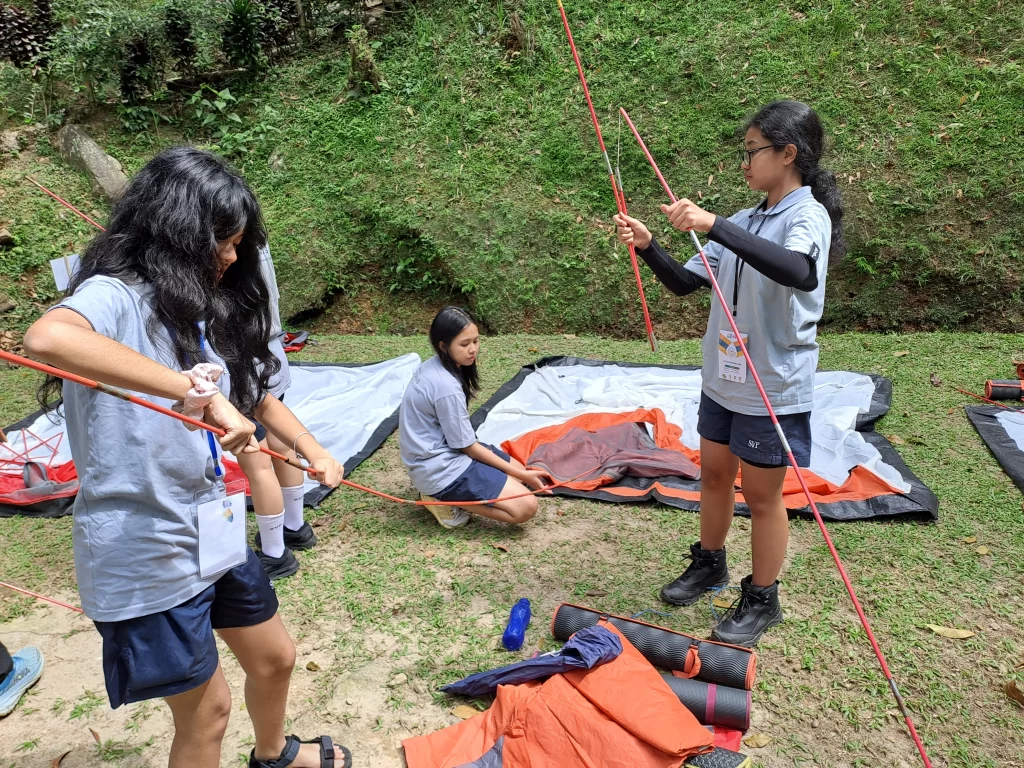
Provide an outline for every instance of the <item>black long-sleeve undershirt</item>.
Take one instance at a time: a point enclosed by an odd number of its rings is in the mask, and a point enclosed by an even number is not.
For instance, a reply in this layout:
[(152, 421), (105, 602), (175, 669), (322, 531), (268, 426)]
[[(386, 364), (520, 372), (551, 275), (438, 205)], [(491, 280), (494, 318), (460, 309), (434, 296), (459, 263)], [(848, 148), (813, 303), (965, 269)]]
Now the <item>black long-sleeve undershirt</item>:
[(710, 282), (690, 270), (685, 269), (684, 265), (671, 257), (653, 237), (648, 247), (644, 249), (637, 249), (637, 253), (648, 265), (662, 284), (677, 296), (685, 296), (703, 287), (710, 287)]
[(731, 250), (745, 262), (769, 279), (781, 285), (804, 291), (812, 291), (818, 286), (816, 264), (811, 255), (787, 249), (776, 243), (749, 232), (742, 227), (718, 215), (707, 238)]
[[(811, 255), (793, 251), (747, 231), (733, 222), (719, 216), (708, 235), (709, 239), (722, 245), (735, 253), (747, 264), (778, 284), (804, 291), (813, 291), (818, 285), (816, 265)], [(674, 260), (653, 237), (648, 247), (636, 250), (662, 283), (676, 295), (685, 296), (711, 283)]]

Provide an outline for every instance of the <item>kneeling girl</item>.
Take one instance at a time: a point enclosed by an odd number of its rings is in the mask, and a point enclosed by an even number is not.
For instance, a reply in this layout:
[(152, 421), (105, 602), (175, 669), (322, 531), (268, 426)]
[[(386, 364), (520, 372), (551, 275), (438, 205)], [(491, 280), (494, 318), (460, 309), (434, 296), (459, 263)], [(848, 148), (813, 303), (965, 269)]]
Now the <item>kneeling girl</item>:
[(468, 312), (456, 307), (446, 307), (432, 321), (429, 337), (436, 354), (418, 368), (405, 393), (400, 412), (400, 451), (412, 483), (427, 501), (477, 501), (500, 499), (492, 504), (461, 507), (433, 505), (427, 507), (443, 527), (456, 528), (466, 524), (471, 519), (466, 510), (498, 521), (517, 524), (526, 522), (536, 514), (538, 504), (536, 496), (522, 495), (545, 487), (545, 481), (539, 473), (531, 471), (499, 449), (479, 442), (469, 419), (468, 404), (479, 388), (479, 377), (476, 364), (480, 343), (478, 327)]

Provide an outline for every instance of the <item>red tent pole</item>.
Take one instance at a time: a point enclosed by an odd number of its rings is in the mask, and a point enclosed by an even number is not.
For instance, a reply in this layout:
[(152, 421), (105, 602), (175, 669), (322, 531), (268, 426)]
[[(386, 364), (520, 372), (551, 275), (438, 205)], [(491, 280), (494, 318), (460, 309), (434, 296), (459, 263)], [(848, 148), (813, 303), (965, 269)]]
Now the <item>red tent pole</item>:
[[(558, 0), (558, 5), (582, 87), (604, 161), (605, 161), (616, 203), (617, 210), (621, 214), (626, 214), (624, 194), (617, 184), (616, 178), (610, 162), (580, 60), (562, 2)], [(658, 347), (650, 317), (642, 282), (637, 256), (633, 245), (629, 244), (628, 248), (635, 279), (637, 283), (645, 323), (651, 349), (656, 352)]]
[(30, 175), (25, 178), (36, 186), (49, 196), (101, 231), (105, 231), (105, 228), (103, 227), (94, 220), (48, 189), (37, 181)]
[[(814, 517), (819, 527), (864, 629), (906, 723), (912, 738), (926, 767), (931, 768), (931, 764), (924, 746), (916, 730), (913, 721), (880, 647), (876, 640), (869, 621), (862, 607), (840, 557), (829, 534), (812, 495), (805, 481), (765, 390), (713, 271), (696, 234), (690, 229), (691, 237), (708, 274), (709, 279), (745, 357), (754, 380), (789, 461), (794, 471)], [(672, 202), (677, 201), (643, 140), (625, 110), (619, 109)]]
[[(36, 370), (110, 395), (175, 419), (219, 436), (227, 434), (224, 430), (133, 395), (121, 389), (58, 369), (0, 349), (0, 360)], [(414, 501), (401, 498), (343, 479), (341, 484), (394, 502), (419, 506), (481, 506), (547, 492), (569, 484), (597, 470), (600, 465), (584, 472), (577, 476), (531, 492), (485, 500), (451, 501)], [(277, 452), (261, 446), (259, 451), (312, 475), (316, 473), (314, 469)]]

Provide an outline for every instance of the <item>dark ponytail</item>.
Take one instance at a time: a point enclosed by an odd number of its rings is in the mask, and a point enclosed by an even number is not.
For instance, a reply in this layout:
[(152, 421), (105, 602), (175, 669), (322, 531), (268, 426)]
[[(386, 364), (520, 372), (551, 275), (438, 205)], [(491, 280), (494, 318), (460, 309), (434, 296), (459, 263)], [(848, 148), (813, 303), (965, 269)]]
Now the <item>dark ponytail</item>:
[(449, 353), (451, 344), (467, 326), (476, 323), (469, 311), (459, 307), (449, 306), (441, 310), (435, 317), (430, 327), (429, 336), (431, 344), (443, 366), (459, 380), (466, 398), (467, 406), (472, 397), (479, 391), (479, 377), (476, 362), (469, 366), (461, 366), (452, 359)]
[(811, 107), (801, 102), (789, 100), (780, 100), (762, 107), (747, 124), (746, 128), (756, 127), (773, 146), (780, 150), (791, 144), (797, 148), (796, 165), (802, 176), (803, 182), (811, 188), (813, 196), (828, 211), (832, 224), (832, 233), (829, 260), (842, 258), (847, 250), (842, 224), (844, 209), (837, 182), (833, 173), (821, 167), (819, 163), (825, 148), (824, 130), (818, 116)]

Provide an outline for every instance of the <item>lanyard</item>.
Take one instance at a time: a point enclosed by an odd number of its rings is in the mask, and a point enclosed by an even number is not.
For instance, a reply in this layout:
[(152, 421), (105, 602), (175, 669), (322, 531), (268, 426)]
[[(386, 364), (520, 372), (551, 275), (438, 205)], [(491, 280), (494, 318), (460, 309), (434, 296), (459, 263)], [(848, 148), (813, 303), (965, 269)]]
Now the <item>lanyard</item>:
[[(214, 464), (215, 474), (217, 478), (221, 478), (223, 473), (218, 456), (217, 445), (215, 438), (211, 432), (206, 432), (207, 441)], [(196, 326), (199, 331), (199, 338), (202, 355), (205, 361), (205, 343), (203, 331), (197, 322)], [(172, 327), (166, 322), (165, 327), (173, 343), (176, 343), (176, 334)], [(188, 358), (186, 358), (186, 364), (191, 365), (194, 363)]]
[[(206, 434), (208, 444), (210, 449), (214, 464), (215, 473), (216, 477), (221, 478), (223, 474), (218, 457), (217, 444), (212, 432), (207, 431)], [(205, 348), (204, 335), (200, 328), (200, 348), (205, 358)]]
[[(734, 282), (732, 314), (735, 319), (737, 314), (737, 310), (739, 287), (743, 269), (744, 263), (737, 253), (737, 259), (734, 272)], [(782, 201), (777, 202), (770, 211), (766, 210), (762, 215), (762, 219), (754, 235), (758, 237), (769, 216), (773, 214), (775, 210)], [(752, 222), (758, 211), (764, 206), (766, 207), (767, 198), (755, 209), (755, 213), (748, 218), (746, 229), (750, 232)]]

